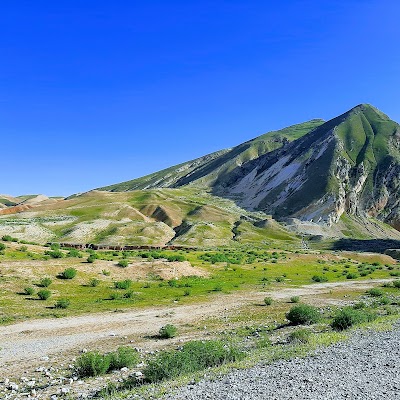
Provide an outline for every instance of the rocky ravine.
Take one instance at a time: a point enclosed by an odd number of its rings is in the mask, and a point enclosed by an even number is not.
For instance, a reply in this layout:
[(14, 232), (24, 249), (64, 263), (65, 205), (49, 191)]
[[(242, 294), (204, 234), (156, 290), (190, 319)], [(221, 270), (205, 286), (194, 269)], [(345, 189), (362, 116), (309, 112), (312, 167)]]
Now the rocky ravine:
[(180, 389), (177, 393), (166, 396), (164, 400), (202, 400), (206, 399), (221, 400), (290, 400), (338, 400), (342, 399), (361, 400), (394, 400), (400, 398), (400, 371), (398, 367), (400, 358), (400, 322), (397, 322), (394, 331), (384, 332), (358, 331), (352, 337), (350, 341), (340, 343), (318, 351), (302, 360), (297, 358), (287, 361), (280, 361), (268, 366), (261, 365), (245, 370), (236, 370), (221, 379), (213, 382), (204, 380)]

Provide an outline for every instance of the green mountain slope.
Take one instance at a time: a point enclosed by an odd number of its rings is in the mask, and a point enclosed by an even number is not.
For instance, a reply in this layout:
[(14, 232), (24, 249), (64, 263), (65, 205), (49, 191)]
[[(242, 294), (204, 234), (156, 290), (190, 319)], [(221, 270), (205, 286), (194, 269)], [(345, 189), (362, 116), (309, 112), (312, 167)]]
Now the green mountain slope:
[(215, 194), (235, 199), (239, 205), (247, 209), (266, 211), (279, 218), (290, 217), (331, 225), (338, 222), (343, 212), (367, 218), (371, 216), (376, 217), (395, 226), (399, 221), (400, 129), (398, 124), (370, 105), (360, 105), (343, 114), (321, 125), (311, 132), (283, 148), (267, 154), (236, 168), (218, 185), (214, 187)]
[(303, 136), (322, 124), (323, 120), (316, 119), (307, 122), (291, 126), (282, 130), (270, 132), (262, 135), (230, 149), (221, 150), (188, 162), (133, 180), (100, 188), (97, 190), (116, 191), (114, 192), (165, 187), (178, 187), (186, 185), (192, 185), (205, 188), (213, 186), (215, 182), (238, 166), (248, 161), (259, 157), (264, 154), (286, 145), (291, 141)]

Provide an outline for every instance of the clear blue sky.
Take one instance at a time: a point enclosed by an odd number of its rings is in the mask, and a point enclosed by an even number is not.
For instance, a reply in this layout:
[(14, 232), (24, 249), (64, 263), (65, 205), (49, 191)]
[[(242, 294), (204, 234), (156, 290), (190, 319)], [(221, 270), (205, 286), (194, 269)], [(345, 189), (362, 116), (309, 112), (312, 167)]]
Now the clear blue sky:
[(400, 82), (400, 2), (394, 0), (302, 1), (214, 1), (47, 0), (3, 0), (0, 9), (0, 73), (1, 179), (0, 192), (9, 194), (42, 193), (50, 195), (66, 195), (134, 178), (217, 150), (235, 145), (270, 130), (318, 117), (328, 119), (360, 103), (371, 103), (400, 122), (399, 94)]

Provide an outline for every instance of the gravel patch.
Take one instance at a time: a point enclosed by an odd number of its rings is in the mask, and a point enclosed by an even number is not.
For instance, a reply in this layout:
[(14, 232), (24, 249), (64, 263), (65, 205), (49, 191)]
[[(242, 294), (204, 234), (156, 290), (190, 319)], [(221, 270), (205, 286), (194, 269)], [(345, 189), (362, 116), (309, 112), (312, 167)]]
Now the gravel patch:
[(167, 395), (164, 399), (173, 400), (209, 399), (218, 400), (277, 399), (281, 400), (290, 399), (324, 400), (351, 399), (373, 400), (392, 399), (400, 399), (400, 321), (391, 332), (356, 331), (349, 341), (336, 344), (324, 349), (319, 350), (305, 358), (296, 358), (289, 361), (280, 361), (270, 365), (260, 365), (244, 370), (236, 370), (217, 381), (202, 380), (198, 383), (180, 388), (176, 393)]

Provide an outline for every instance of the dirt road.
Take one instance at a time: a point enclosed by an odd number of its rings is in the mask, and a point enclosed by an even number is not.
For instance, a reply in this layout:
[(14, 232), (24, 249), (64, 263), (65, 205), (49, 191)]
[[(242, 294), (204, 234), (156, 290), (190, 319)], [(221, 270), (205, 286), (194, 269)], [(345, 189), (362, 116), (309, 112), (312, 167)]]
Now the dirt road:
[(102, 343), (114, 344), (121, 343), (121, 339), (125, 337), (141, 337), (158, 332), (159, 328), (167, 323), (178, 325), (189, 324), (211, 316), (230, 311), (248, 304), (256, 302), (262, 303), (265, 296), (270, 296), (275, 299), (289, 299), (293, 296), (307, 296), (328, 293), (332, 290), (346, 288), (365, 289), (389, 280), (377, 279), (365, 281), (351, 281), (331, 283), (322, 283), (289, 288), (281, 288), (269, 291), (257, 292), (238, 292), (230, 294), (222, 294), (214, 297), (207, 302), (197, 304), (185, 305), (173, 304), (172, 306), (111, 313), (100, 313), (56, 319), (42, 319), (26, 321), (7, 326), (0, 327), (0, 376), (10, 374), (18, 366), (28, 370), (38, 364), (44, 356), (54, 358), (70, 355), (83, 348), (96, 349), (100, 348)]

